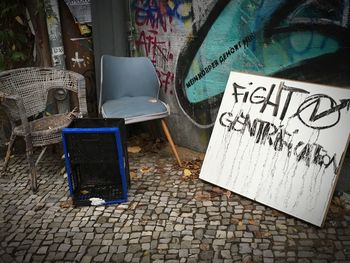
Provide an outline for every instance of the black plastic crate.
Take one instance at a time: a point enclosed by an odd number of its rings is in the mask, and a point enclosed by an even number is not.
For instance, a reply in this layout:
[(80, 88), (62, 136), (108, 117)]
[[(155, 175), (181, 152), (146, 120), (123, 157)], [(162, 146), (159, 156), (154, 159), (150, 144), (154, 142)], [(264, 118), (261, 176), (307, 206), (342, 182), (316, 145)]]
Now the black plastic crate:
[(91, 205), (118, 203), (127, 201), (127, 186), (130, 182), (128, 158), (126, 142), (125, 125), (124, 119), (74, 119), (70, 126), (64, 129), (62, 133), (69, 187), (72, 198), (75, 205)]

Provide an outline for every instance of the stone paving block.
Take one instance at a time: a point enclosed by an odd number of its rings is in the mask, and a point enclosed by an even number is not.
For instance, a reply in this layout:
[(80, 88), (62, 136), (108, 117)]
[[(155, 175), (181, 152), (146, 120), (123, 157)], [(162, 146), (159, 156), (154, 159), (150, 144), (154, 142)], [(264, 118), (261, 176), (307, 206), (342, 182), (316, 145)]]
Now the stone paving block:
[[(234, 194), (230, 196), (216, 194), (204, 200), (197, 200), (199, 193), (215, 193), (214, 186), (198, 179), (183, 180), (182, 175), (183, 171), (176, 166), (171, 157), (161, 157), (152, 153), (146, 153), (141, 156), (130, 156), (131, 169), (138, 171), (143, 167), (150, 167), (149, 171), (136, 180), (132, 180), (129, 192), (129, 202), (117, 205), (62, 208), (61, 203), (67, 201), (68, 185), (66, 179), (59, 177), (60, 163), (50, 156), (43, 158), (43, 164), (39, 179), (40, 187), (38, 192), (34, 195), (28, 190), (25, 157), (15, 162), (10, 161), (13, 175), (10, 180), (0, 180), (0, 213), (7, 215), (0, 219), (0, 262), (33, 262), (34, 260), (46, 262), (226, 262), (350, 262), (350, 218), (348, 210), (338, 217), (328, 216), (323, 228), (316, 228), (306, 223)], [(345, 208), (350, 210), (350, 205), (346, 204)]]

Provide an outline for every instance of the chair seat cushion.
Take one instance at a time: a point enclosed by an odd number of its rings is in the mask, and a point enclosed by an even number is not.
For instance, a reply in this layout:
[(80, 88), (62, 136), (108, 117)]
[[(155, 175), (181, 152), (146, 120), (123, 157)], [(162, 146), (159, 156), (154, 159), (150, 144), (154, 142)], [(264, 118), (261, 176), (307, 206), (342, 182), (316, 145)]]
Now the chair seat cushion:
[(108, 118), (124, 118), (126, 124), (145, 121), (154, 119), (163, 118), (169, 115), (168, 107), (165, 103), (158, 99), (152, 97), (142, 96), (137, 97), (125, 97), (113, 100), (106, 101), (102, 106), (101, 109), (103, 117)]
[[(36, 147), (43, 146), (60, 142), (62, 138), (61, 131), (62, 133), (63, 128), (68, 127), (74, 118), (74, 115), (71, 113), (62, 113), (64, 114), (59, 114), (43, 117), (29, 122), (29, 128), (33, 146)], [(16, 136), (26, 136), (23, 125), (18, 126), (14, 127), (13, 132)]]

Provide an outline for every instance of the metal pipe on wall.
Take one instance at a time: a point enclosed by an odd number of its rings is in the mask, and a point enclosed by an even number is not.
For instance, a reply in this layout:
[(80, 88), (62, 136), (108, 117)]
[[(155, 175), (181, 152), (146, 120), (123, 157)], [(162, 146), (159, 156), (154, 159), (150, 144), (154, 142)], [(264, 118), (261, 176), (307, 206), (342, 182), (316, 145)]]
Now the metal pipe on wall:
[[(65, 61), (65, 56), (63, 44), (61, 26), (59, 9), (57, 0), (50, 0), (45, 2), (46, 16), (47, 24), (49, 39), (50, 50), (52, 62), (53, 67), (64, 69), (66, 68)], [(69, 105), (69, 97), (67, 91), (61, 89), (57, 89), (54, 94), (54, 97), (56, 101), (57, 107), (58, 112), (61, 113), (68, 112), (70, 108)]]

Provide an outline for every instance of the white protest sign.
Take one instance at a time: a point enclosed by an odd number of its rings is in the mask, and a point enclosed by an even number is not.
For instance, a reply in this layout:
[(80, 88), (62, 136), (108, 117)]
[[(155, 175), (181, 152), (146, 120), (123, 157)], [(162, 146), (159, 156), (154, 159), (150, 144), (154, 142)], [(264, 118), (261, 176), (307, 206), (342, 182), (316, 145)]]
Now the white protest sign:
[(350, 89), (340, 88), (242, 73), (231, 72), (215, 124), (199, 177), (204, 180), (261, 203), (311, 223), (318, 226), (322, 225), (335, 187), (341, 164), (347, 148), (350, 126)]

